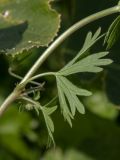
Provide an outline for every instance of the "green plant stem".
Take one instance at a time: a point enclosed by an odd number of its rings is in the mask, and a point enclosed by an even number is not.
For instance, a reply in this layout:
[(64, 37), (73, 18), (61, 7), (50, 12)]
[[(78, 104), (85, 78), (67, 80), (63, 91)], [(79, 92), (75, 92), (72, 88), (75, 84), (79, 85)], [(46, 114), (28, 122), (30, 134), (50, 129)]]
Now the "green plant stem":
[(35, 87), (25, 90), (26, 91), (22, 94), (20, 95), (22, 96), (26, 96), (34, 92), (40, 91), (45, 89), (43, 87), (45, 83), (42, 84), (42, 85)]
[[(13, 73), (11, 68), (9, 68), (8, 71), (10, 75), (18, 79), (22, 80), (24, 78), (20, 76), (14, 73)], [(31, 81), (30, 83), (35, 85), (39, 85), (37, 86), (41, 85), (41, 84), (37, 82)]]
[(106, 16), (110, 15), (114, 13), (116, 13), (120, 11), (120, 7), (118, 4), (117, 6), (101, 11), (89, 16), (88, 17), (83, 19), (76, 23), (68, 29), (60, 36), (53, 42), (40, 57), (35, 63), (25, 76), (21, 82), (22, 83), (23, 83), (31, 77), (42, 64), (48, 57), (62, 42), (76, 31), (86, 25), (96, 20)]
[(14, 90), (6, 99), (3, 103), (0, 108), (0, 118), (6, 110), (12, 102), (13, 102), (17, 99), (20, 94), (20, 93), (21, 92), (17, 91)]
[(54, 72), (49, 72), (45, 73), (39, 74), (35, 76), (34, 76), (27, 81), (30, 82), (34, 80), (45, 76), (49, 76), (54, 75), (54, 77), (56, 73)]
[(16, 100), (18, 96), (20, 96), (22, 90), (25, 86), (29, 80), (34, 74), (37, 70), (48, 57), (63, 41), (76, 31), (86, 25), (96, 20), (106, 16), (110, 15), (114, 13), (120, 12), (120, 5), (117, 5), (117, 6), (101, 11), (94, 14), (85, 18), (82, 20), (81, 20), (72, 26), (54, 41), (46, 50), (34, 64), (25, 76), (21, 82), (20, 83), (18, 88), (17, 86), (17, 90), (15, 89), (6, 99), (3, 103), (0, 108), (0, 116), (2, 116), (4, 112), (9, 106), (10, 104)]

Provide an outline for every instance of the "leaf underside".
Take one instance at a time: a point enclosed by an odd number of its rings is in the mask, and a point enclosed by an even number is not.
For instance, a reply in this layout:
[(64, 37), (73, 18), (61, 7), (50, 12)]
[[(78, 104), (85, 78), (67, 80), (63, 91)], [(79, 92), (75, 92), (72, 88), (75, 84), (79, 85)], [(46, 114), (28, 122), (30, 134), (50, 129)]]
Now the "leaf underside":
[(34, 0), (36, 1), (30, 0), (19, 0), (21, 1), (15, 0), (3, 0), (1, 1), (0, 2), (0, 52), (3, 53), (12, 54), (13, 56), (16, 54), (22, 53), (24, 50), (28, 50), (34, 47), (47, 46), (53, 39), (56, 35), (58, 31), (60, 24), (60, 17), (54, 10), (50, 8), (50, 1), (48, 0)]

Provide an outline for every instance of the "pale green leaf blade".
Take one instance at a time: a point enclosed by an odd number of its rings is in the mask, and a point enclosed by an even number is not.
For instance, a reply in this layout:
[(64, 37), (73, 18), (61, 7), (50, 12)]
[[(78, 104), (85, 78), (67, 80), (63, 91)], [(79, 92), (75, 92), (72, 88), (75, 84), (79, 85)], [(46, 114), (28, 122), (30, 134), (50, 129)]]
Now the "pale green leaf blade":
[(105, 38), (104, 43), (107, 43), (107, 47), (105, 48), (109, 49), (113, 46), (120, 37), (120, 31), (119, 33), (120, 27), (120, 16), (118, 16), (113, 22), (110, 26), (107, 33)]
[(55, 106), (51, 107), (44, 107), (44, 111), (48, 114), (46, 115), (51, 115), (52, 113), (56, 111), (57, 107), (58, 106)]
[(20, 53), (21, 53), (25, 50), (28, 50), (34, 47), (47, 46), (53, 39), (56, 35), (58, 31), (60, 23), (60, 17), (55, 10), (51, 9), (49, 0), (19, 0), (21, 1), (15, 0), (4, 0), (0, 1), (0, 51), (3, 52), (14, 55)]
[(101, 32), (101, 27), (99, 27), (95, 33), (92, 38), (94, 41), (98, 38)]
[[(88, 96), (92, 94), (88, 91), (81, 89), (81, 93), (80, 90), (77, 86), (76, 86), (72, 84), (69, 80), (66, 80), (68, 79), (62, 76), (59, 76), (59, 78), (61, 82), (62, 86), (61, 85), (63, 92), (64, 92), (67, 99), (69, 103), (72, 114), (74, 117), (76, 109), (82, 114), (86, 113), (85, 112), (84, 106), (83, 105), (80, 101), (76, 95), (83, 95)], [(79, 93), (76, 92), (78, 91)]]
[(65, 97), (64, 93), (62, 89), (62, 85), (61, 87), (62, 84), (59, 78), (59, 76), (56, 76), (57, 85), (58, 91), (59, 101), (61, 109), (63, 115), (65, 120), (67, 120), (67, 121), (72, 128), (72, 125), (71, 118), (73, 118), (69, 110)]
[(81, 55), (86, 52), (89, 48), (95, 44), (103, 35), (101, 36), (99, 36), (101, 32), (101, 29), (100, 26), (92, 37), (92, 32), (88, 32), (88, 33), (83, 46), (79, 53)]
[(74, 95), (73, 97), (75, 102), (75, 105), (79, 113), (84, 114), (85, 114), (85, 107), (84, 106), (80, 101), (77, 96)]
[(66, 68), (72, 65), (84, 54), (90, 49), (90, 47), (94, 45), (97, 41), (103, 37), (103, 35), (99, 36), (101, 32), (101, 28), (98, 28), (98, 29), (93, 36), (92, 38), (92, 32), (88, 32), (88, 33), (85, 40), (84, 44), (82, 48), (79, 52), (75, 57), (75, 58), (72, 59), (62, 70), (65, 68)]
[(47, 123), (49, 128), (52, 133), (54, 132), (54, 125), (52, 120), (49, 115), (48, 117), (47, 115)]
[(76, 110), (74, 99), (73, 100), (72, 94), (70, 90), (67, 85), (67, 83), (64, 83), (62, 80), (63, 77), (61, 75), (60, 79), (62, 84), (61, 88), (62, 86), (62, 90), (63, 90), (66, 97), (70, 106), (71, 112), (74, 117)]
[(92, 72), (94, 73), (99, 72), (103, 70), (101, 67), (102, 66), (107, 65), (112, 63), (112, 60), (108, 59), (99, 59), (107, 55), (109, 53), (107, 52), (101, 52), (99, 53), (93, 54), (84, 58), (78, 62), (74, 64), (69, 67), (62, 69), (64, 70), (59, 71), (59, 74), (62, 75), (66, 76), (77, 73), (82, 72)]
[(83, 53), (87, 51), (91, 46), (99, 40), (100, 37), (101, 39), (101, 35), (99, 38), (99, 36), (101, 32), (101, 29), (100, 26), (92, 37), (92, 32), (88, 32), (88, 33), (85, 40), (83, 47), (80, 52)]
[(84, 44), (82, 48), (87, 48), (85, 47), (89, 48), (87, 47), (89, 43), (90, 46), (92, 37), (92, 32), (88, 32), (88, 33), (85, 40)]
[(54, 145), (54, 139), (53, 135), (54, 129), (54, 125), (52, 120), (50, 116), (48, 115), (47, 114), (45, 110), (44, 109), (42, 110), (45, 121), (48, 132), (49, 136), (53, 143)]
[(70, 91), (69, 90), (67, 91), (66, 89), (65, 94), (68, 100), (70, 107), (72, 115), (75, 116), (76, 110), (76, 108), (74, 100), (72, 95)]
[(76, 94), (76, 95), (85, 96), (89, 96), (93, 94), (89, 91), (78, 87), (71, 82), (66, 78), (62, 76), (60, 76), (60, 78), (63, 82), (63, 83), (67, 85), (68, 89), (72, 90), (70, 91)]

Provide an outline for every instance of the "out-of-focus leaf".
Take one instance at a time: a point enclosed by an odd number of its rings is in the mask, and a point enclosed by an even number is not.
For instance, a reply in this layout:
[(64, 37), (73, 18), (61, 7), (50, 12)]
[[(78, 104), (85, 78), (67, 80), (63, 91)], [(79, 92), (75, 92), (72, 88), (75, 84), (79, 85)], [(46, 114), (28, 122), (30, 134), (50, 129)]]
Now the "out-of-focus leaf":
[(107, 33), (105, 38), (104, 43), (107, 43), (107, 49), (110, 49), (120, 37), (120, 31), (119, 33), (120, 27), (120, 16), (118, 16), (113, 22), (110, 26)]
[(118, 115), (118, 110), (117, 110), (115, 105), (111, 103), (110, 103), (105, 94), (106, 93), (100, 92), (93, 92), (93, 95), (89, 97), (86, 97), (84, 102), (85, 102), (87, 108), (91, 111), (97, 115), (98, 115), (104, 118), (111, 119), (115, 119)]
[(67, 150), (64, 154), (60, 149), (55, 149), (57, 150), (51, 150), (47, 152), (43, 159), (48, 160), (94, 160), (94, 158), (91, 158), (84, 153), (80, 152), (76, 150), (71, 149)]
[(119, 0), (118, 5), (120, 5), (120, 1)]
[(63, 160), (63, 154), (61, 150), (59, 149), (55, 149), (57, 150), (51, 150), (47, 152), (46, 153), (44, 157), (43, 158), (43, 159), (48, 160)]
[(73, 150), (75, 149), (71, 149), (69, 150), (65, 153), (64, 158), (66, 160), (96, 160), (90, 156), (89, 156), (85, 153), (80, 152), (82, 151)]
[[(22, 136), (25, 136), (32, 141), (36, 141), (38, 137), (36, 135), (32, 129), (34, 129), (34, 125), (32, 128), (32, 123), (35, 123), (31, 116), (26, 113), (23, 113), (17, 114), (18, 111), (16, 109), (12, 108), (1, 118), (0, 123), (0, 143), (3, 148), (4, 146), (4, 149), (8, 150), (13, 154), (20, 158), (21, 159), (29, 159), (31, 160), (36, 157), (36, 155), (35, 151), (31, 152), (31, 148), (26, 144)], [(14, 115), (12, 118), (11, 115)], [(11, 117), (11, 119), (8, 118)], [(15, 105), (14, 107), (16, 107)]]
[(47, 46), (53, 39), (56, 35), (58, 31), (60, 21), (60, 17), (59, 16), (50, 6), (50, 0), (35, 0), (37, 1), (29, 0), (19, 0), (21, 1), (15, 0), (3, 0), (1, 1), (0, 2), (0, 51), (2, 52), (6, 52), (10, 54), (15, 54), (22, 53), (24, 49), (25, 50), (29, 50), (30, 48), (43, 46)]
[[(72, 130), (68, 127), (66, 123), (65, 124), (58, 113), (55, 118), (56, 119), (55, 124), (56, 128), (55, 135), (56, 144), (66, 150), (69, 148), (77, 148), (80, 152), (84, 153), (92, 158), (96, 160), (110, 160), (119, 159), (120, 143), (120, 141), (118, 141), (120, 133), (120, 128), (118, 124), (116, 124), (116, 122), (112, 120), (103, 118), (92, 113), (86, 111), (86, 115), (81, 115), (80, 117), (78, 114), (73, 122), (73, 126)], [(95, 147), (90, 147), (93, 146)], [(104, 148), (104, 152), (103, 150)]]

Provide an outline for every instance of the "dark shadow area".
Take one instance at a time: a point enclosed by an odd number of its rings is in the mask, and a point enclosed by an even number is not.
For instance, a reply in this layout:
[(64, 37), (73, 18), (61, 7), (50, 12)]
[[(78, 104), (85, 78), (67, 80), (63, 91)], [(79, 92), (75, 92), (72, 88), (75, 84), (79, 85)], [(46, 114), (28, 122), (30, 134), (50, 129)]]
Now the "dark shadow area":
[(27, 28), (28, 27), (28, 23), (27, 21), (23, 23), (15, 26), (13, 26), (6, 28), (0, 29), (0, 52), (3, 53), (7, 50), (10, 49), (15, 48), (18, 43), (22, 40), (23, 34)]
[(120, 52), (119, 54), (120, 50), (119, 52), (120, 41), (118, 41), (115, 46), (111, 49), (110, 54), (111, 55), (109, 55), (112, 60), (113, 60), (113, 62), (109, 67), (108, 65), (108, 69), (105, 81), (106, 84), (105, 85), (107, 95), (110, 101), (115, 104), (118, 105), (119, 108), (120, 102), (120, 55), (119, 57)]

